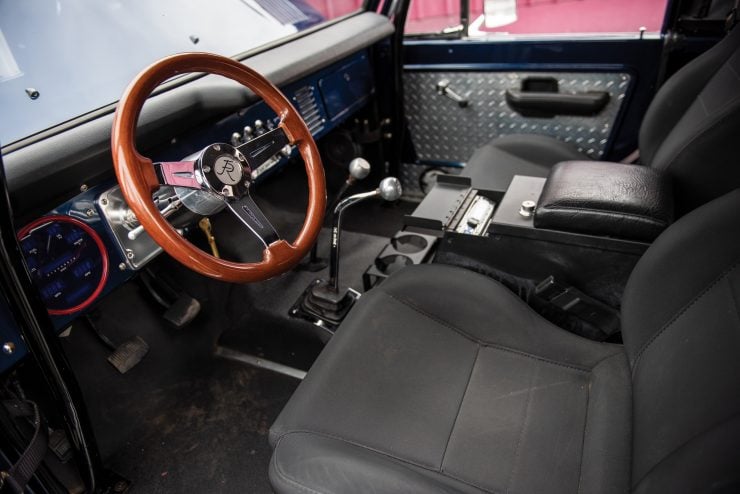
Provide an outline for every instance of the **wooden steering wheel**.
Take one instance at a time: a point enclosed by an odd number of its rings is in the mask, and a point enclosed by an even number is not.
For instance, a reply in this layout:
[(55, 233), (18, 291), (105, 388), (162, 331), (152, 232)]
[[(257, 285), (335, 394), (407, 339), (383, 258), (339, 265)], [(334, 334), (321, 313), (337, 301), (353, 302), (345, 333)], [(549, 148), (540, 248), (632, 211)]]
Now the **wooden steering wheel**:
[[(230, 282), (248, 282), (264, 280), (289, 270), (305, 256), (319, 234), (326, 205), (326, 188), (323, 167), (314, 139), (301, 116), (279, 89), (255, 71), (232, 59), (208, 53), (183, 53), (164, 58), (145, 69), (130, 84), (121, 99), (114, 117), (111, 142), (116, 174), (124, 197), (143, 227), (164, 250), (184, 265), (206, 276)], [(135, 130), (141, 109), (146, 99), (157, 86), (171, 77), (192, 72), (201, 72), (220, 75), (240, 83), (253, 91), (275, 111), (280, 120), (279, 126), (238, 147), (222, 143), (213, 144), (204, 149), (197, 158), (191, 161), (154, 163), (137, 152), (135, 145)], [(264, 244), (263, 259), (257, 263), (237, 263), (213, 257), (193, 245), (181, 236), (160, 213), (151, 196), (162, 184), (195, 189), (222, 200), (231, 211)], [(296, 145), (303, 159), (308, 177), (309, 197), (305, 221), (295, 240), (291, 244), (281, 238), (250, 196), (251, 171), (283, 149), (287, 145)]]

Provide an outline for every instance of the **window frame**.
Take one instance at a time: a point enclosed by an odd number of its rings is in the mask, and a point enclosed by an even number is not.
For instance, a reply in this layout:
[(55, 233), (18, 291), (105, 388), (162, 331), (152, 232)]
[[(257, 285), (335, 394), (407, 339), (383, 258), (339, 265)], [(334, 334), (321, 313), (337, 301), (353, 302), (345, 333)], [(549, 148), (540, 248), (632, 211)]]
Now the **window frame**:
[[(643, 31), (576, 33), (514, 34), (492, 34), (485, 36), (470, 36), (471, 19), (470, 14), (470, 0), (460, 0), (460, 8), (459, 25), (450, 27), (437, 32), (406, 33), (404, 24), (403, 38), (411, 40), (418, 39), (459, 39), (483, 42), (545, 41), (554, 41), (566, 39), (588, 40), (593, 39), (634, 39), (635, 37), (651, 39), (656, 39), (661, 37), (668, 31), (678, 0), (667, 0), (659, 32), (647, 32)], [(407, 15), (413, 0), (407, 0), (405, 7)]]

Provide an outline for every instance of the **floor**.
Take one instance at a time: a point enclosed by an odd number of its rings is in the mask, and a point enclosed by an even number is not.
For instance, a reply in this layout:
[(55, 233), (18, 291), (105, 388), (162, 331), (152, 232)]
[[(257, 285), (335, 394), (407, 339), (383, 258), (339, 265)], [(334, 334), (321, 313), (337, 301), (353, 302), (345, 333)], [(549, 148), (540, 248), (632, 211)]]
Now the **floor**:
[(150, 346), (149, 352), (139, 364), (122, 376), (106, 360), (109, 353), (84, 323), (76, 323), (70, 336), (63, 341), (80, 381), (105, 465), (118, 474), (133, 481), (132, 492), (270, 492), (265, 473), (271, 450), (266, 440), (268, 428), (299, 383), (293, 378), (216, 358), (212, 354), (221, 318), (204, 312), (188, 327), (178, 330), (164, 324), (160, 310), (137, 284), (130, 283), (105, 300), (95, 321), (99, 330), (117, 344), (135, 335), (142, 337)]

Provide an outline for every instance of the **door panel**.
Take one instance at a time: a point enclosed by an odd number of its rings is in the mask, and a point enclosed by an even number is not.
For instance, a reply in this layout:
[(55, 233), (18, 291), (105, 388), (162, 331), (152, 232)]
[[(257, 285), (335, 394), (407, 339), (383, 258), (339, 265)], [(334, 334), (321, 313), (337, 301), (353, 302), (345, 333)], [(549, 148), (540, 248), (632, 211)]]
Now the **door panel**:
[[(457, 40), (405, 40), (403, 53), (404, 111), (408, 131), (401, 173), (410, 195), (421, 195), (425, 172), (431, 167), (462, 166), (476, 148), (497, 136), (518, 133), (547, 135), (573, 143), (591, 157), (609, 161), (618, 161), (636, 149), (640, 124), (655, 90), (663, 43), (661, 36), (651, 35), (641, 39), (637, 36), (603, 36), (590, 38)], [(506, 90), (519, 90), (524, 77), (555, 77), (559, 92), (608, 91), (611, 96), (605, 108), (595, 116), (524, 117), (510, 108), (506, 101)], [(452, 90), (470, 99), (469, 107), (462, 108), (450, 99), (437, 93), (436, 83), (446, 77)]]
[[(633, 80), (628, 72), (498, 71), (432, 71), (423, 69), (406, 70), (403, 77), (405, 110), (408, 128), (418, 159), (427, 162), (464, 163), (476, 149), (496, 137), (511, 134), (534, 134), (547, 135), (573, 144), (582, 152), (595, 159), (603, 159), (613, 129)], [(559, 93), (606, 92), (609, 96), (608, 101), (601, 111), (592, 116), (560, 115), (551, 118), (524, 116), (512, 108), (506, 97), (507, 91), (520, 91), (523, 81), (542, 78), (556, 80)], [(437, 83), (442, 80), (449, 81), (449, 88), (469, 102), (463, 108), (455, 101), (437, 92)]]

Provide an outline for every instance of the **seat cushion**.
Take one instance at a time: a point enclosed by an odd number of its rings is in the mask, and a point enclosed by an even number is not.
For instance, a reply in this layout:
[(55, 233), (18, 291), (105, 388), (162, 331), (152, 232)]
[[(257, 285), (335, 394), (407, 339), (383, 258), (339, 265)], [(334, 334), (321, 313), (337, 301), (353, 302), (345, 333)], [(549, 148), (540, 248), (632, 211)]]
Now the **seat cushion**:
[(628, 362), (621, 346), (589, 341), (566, 332), (547, 322), (500, 284), (482, 275), (450, 266), (428, 265), (405, 268), (362, 297), (320, 356), (271, 429), (269, 438), (275, 449), (269, 475), (277, 492), (549, 492), (626, 492), (629, 486), (631, 394)]
[(511, 135), (497, 138), (476, 150), (466, 165), (461, 175), (471, 177), (474, 188), (489, 190), (506, 190), (515, 175), (520, 175), (540, 177), (547, 177), (550, 170), (556, 163), (563, 161), (578, 161), (591, 160), (588, 156), (581, 153), (572, 145), (547, 136), (533, 135)]

